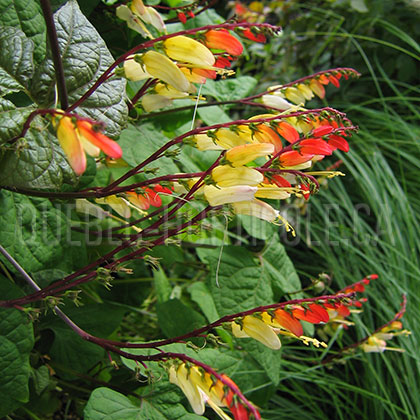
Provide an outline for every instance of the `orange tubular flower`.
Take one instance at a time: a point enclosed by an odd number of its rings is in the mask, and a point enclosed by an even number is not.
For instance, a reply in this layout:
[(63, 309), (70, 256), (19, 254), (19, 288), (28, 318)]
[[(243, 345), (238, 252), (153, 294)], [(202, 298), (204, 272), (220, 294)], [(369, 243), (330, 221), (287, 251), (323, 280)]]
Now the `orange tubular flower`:
[(291, 167), (296, 166), (309, 161), (314, 157), (314, 154), (304, 154), (297, 152), (299, 151), (291, 150), (293, 151), (289, 151), (282, 153), (279, 157), (279, 161), (281, 166), (286, 167)]
[(281, 122), (277, 125), (276, 129), (278, 133), (290, 143), (293, 143), (297, 141), (300, 137), (298, 131), (290, 124), (286, 122)]
[(282, 327), (287, 330), (291, 332), (298, 337), (303, 335), (303, 330), (302, 325), (299, 320), (290, 313), (282, 309), (278, 309), (274, 312), (275, 316), (275, 321)]
[(333, 150), (328, 144), (328, 143), (322, 140), (310, 138), (311, 139), (306, 139), (301, 141), (298, 147), (300, 152), (304, 154), (329, 155), (331, 155)]
[(99, 156), (100, 149), (111, 158), (118, 159), (122, 157), (122, 149), (117, 143), (95, 129), (95, 125), (90, 122), (83, 120), (78, 120), (74, 123), (72, 118), (65, 116), (56, 121), (59, 116), (60, 112), (57, 112), (53, 122), (57, 129), (57, 137), (66, 155), (70, 165), (74, 171), (78, 176), (83, 174), (86, 169), (86, 159), (85, 152), (93, 156)]
[(295, 306), (292, 313), (295, 318), (316, 324), (319, 323), (325, 323), (329, 321), (329, 315), (327, 310), (323, 307), (315, 303), (310, 303), (306, 309), (300, 306)]
[(223, 50), (232, 55), (237, 56), (241, 55), (243, 51), (243, 47), (240, 41), (232, 35), (225, 29), (219, 30), (210, 30), (206, 32), (205, 37), (205, 44), (208, 48), (212, 49)]

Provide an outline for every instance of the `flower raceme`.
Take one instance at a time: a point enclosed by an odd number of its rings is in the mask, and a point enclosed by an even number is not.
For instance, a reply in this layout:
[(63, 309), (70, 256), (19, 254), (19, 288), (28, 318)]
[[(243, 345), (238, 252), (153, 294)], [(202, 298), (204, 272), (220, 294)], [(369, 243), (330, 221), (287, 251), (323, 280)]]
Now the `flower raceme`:
[(78, 176), (83, 174), (86, 169), (86, 159), (85, 152), (91, 156), (98, 157), (101, 150), (108, 156), (114, 159), (118, 159), (122, 157), (122, 149), (117, 143), (106, 136), (98, 130), (99, 125), (86, 120), (67, 116), (60, 116), (61, 112), (58, 111), (52, 120), (57, 132), (57, 137), (61, 146), (65, 153), (71, 167)]
[[(216, 378), (197, 366), (189, 363), (182, 363), (177, 366), (173, 364), (169, 369), (169, 381), (181, 388), (188, 400), (194, 412), (198, 415), (203, 415), (205, 410), (206, 403), (224, 420), (231, 420), (231, 418), (225, 414), (221, 407), (227, 407), (233, 415), (235, 420), (249, 420), (249, 414), (247, 409), (236, 401), (235, 394), (232, 389), (224, 384), (220, 379)], [(230, 384), (236, 386), (234, 382), (225, 375), (222, 375), (223, 379)]]

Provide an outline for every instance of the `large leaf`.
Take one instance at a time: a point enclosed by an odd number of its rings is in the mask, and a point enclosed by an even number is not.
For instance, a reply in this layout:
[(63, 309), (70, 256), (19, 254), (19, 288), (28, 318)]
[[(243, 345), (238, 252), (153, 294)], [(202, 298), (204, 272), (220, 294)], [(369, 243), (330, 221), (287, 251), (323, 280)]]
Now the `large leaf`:
[(0, 98), (0, 144), (9, 140), (20, 134), (23, 125), (29, 115), (34, 109), (31, 107), (20, 108), (16, 108), (14, 104), (10, 101), (4, 98)]
[(21, 29), (34, 44), (34, 57), (37, 62), (40, 62), (45, 57), (46, 45), (46, 27), (39, 3), (34, 0), (0, 0), (0, 24)]
[[(0, 370), (2, 377), (0, 384), (0, 417), (5, 416), (24, 403), (28, 401), (29, 397), (29, 393), (28, 384), (30, 372), (29, 355), (34, 343), (33, 328), (27, 316), (21, 311), (9, 308), (0, 308)], [(0, 293), (3, 299), (10, 299), (16, 297), (15, 286), (7, 279), (0, 277)]]
[(0, 233), (2, 244), (6, 249), (27, 271), (36, 272), (50, 268), (60, 269), (68, 272), (86, 261), (86, 249), (82, 243), (72, 243), (71, 251), (69, 251), (69, 245), (72, 238), (69, 224), (63, 212), (53, 207), (49, 201), (37, 198), (30, 198), (26, 196), (3, 190), (0, 193), (0, 207), (2, 211), (0, 215)]
[[(119, 143), (123, 151), (123, 158), (129, 165), (135, 167), (170, 140), (156, 129), (152, 123), (147, 123), (137, 127), (130, 126), (122, 132), (119, 141)], [(168, 157), (164, 157), (152, 163), (147, 168), (157, 168), (156, 176), (179, 172), (177, 165)]]
[[(20, 147), (14, 149), (6, 149), (0, 157), (0, 185), (12, 187), (16, 187), (40, 189), (59, 189), (63, 183), (71, 184), (75, 183), (75, 175), (68, 163), (60, 146), (55, 136), (50, 133), (45, 125), (40, 118), (37, 118), (38, 124), (33, 121), (31, 127), (25, 135), (24, 139), (19, 140)], [(22, 110), (10, 111), (15, 119), (11, 124), (12, 126), (9, 132), (13, 132), (17, 129), (15, 121), (20, 120), (27, 114), (27, 108)]]
[(270, 282), (264, 275), (261, 268), (257, 263), (252, 253), (241, 247), (229, 246), (225, 246), (222, 251), (220, 263), (218, 263), (220, 250), (200, 250), (199, 255), (202, 259), (204, 258), (209, 264), (211, 275), (209, 279), (209, 288), (213, 296), (218, 312), (221, 316), (251, 309), (260, 305), (269, 304), (273, 302), (273, 294)]
[[(114, 61), (103, 40), (93, 26), (81, 12), (76, 0), (70, 0), (54, 14), (54, 18), (56, 26), (59, 45), (61, 51), (67, 90), (69, 95), (69, 102), (73, 103), (82, 96)], [(117, 136), (125, 122), (127, 114), (127, 107), (125, 103), (125, 80), (113, 78), (103, 83), (76, 111), (82, 115), (87, 115), (106, 124), (106, 133), (111, 136)], [(37, 102), (45, 108), (53, 105), (55, 98), (55, 88), (56, 82), (53, 62), (49, 54), (46, 60), (37, 68), (32, 82), (31, 91)]]
[(153, 388), (154, 393), (149, 396), (142, 399), (137, 406), (132, 400), (117, 392), (104, 387), (95, 389), (90, 397), (84, 412), (85, 420), (118, 420), (122, 419), (127, 420), (200, 420), (204, 417), (189, 413), (185, 409), (179, 402), (179, 396), (170, 384), (164, 384), (160, 383)]
[[(293, 264), (287, 254), (283, 245), (279, 243), (276, 235), (268, 244), (262, 256), (262, 269), (267, 277), (270, 281), (274, 292), (275, 300), (279, 300), (284, 294), (301, 290), (301, 283)], [(294, 298), (301, 298), (300, 294), (294, 296)]]
[(32, 41), (26, 38), (25, 34), (19, 29), (0, 25), (0, 97), (12, 92), (23, 91), (27, 88), (29, 81), (32, 76), (34, 71), (33, 60), (33, 51), (34, 47)]
[[(59, 318), (51, 315), (42, 323), (41, 329), (51, 329), (55, 336), (53, 344), (50, 350), (50, 354), (52, 361), (68, 369), (61, 373), (61, 376), (69, 379), (74, 379), (72, 372), (85, 372), (103, 358), (104, 354), (104, 350), (98, 345), (88, 342), (82, 339)], [(108, 303), (106, 304), (91, 304), (81, 307), (70, 307), (65, 309), (65, 313), (78, 325), (83, 329), (92, 334), (102, 337), (108, 337), (119, 325), (122, 319), (125, 309)]]

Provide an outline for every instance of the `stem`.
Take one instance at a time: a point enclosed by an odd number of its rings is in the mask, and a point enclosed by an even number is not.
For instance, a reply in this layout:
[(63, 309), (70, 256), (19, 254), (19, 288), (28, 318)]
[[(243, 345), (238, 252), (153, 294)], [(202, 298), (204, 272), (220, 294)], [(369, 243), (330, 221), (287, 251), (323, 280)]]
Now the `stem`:
[(68, 107), (68, 98), (63, 67), (55, 24), (49, 0), (40, 0), (41, 6), (46, 24), (48, 37), (50, 45), (55, 71), (61, 109), (66, 110)]

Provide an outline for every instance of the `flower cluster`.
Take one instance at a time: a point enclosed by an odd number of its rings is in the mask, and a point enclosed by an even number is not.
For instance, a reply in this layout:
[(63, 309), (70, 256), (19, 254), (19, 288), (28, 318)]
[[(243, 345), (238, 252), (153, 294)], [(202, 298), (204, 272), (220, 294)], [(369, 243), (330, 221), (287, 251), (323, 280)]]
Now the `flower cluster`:
[[(176, 365), (172, 365), (169, 370), (169, 381), (179, 386), (187, 398), (195, 413), (203, 416), (206, 402), (222, 419), (226, 420), (230, 419), (221, 408), (226, 406), (231, 412), (235, 420), (249, 420), (249, 415), (248, 411), (244, 406), (238, 402), (236, 395), (232, 388), (227, 386), (219, 379), (197, 366), (190, 363), (183, 363)], [(236, 384), (226, 375), (222, 375), (223, 381), (229, 384), (235, 388), (237, 388)]]
[(77, 116), (69, 116), (63, 115), (63, 111), (57, 110), (53, 118), (53, 123), (57, 132), (57, 137), (63, 150), (65, 153), (71, 167), (77, 175), (82, 175), (86, 169), (86, 157), (85, 152), (91, 156), (98, 157), (101, 150), (108, 156), (114, 159), (118, 159), (122, 157), (122, 149), (117, 143), (106, 136), (100, 131), (101, 127), (99, 123), (92, 122)]
[[(208, 78), (214, 79), (218, 73), (227, 74), (232, 73), (225, 67), (230, 67), (231, 61), (242, 53), (243, 47), (240, 41), (227, 30), (222, 29), (218, 30), (209, 30), (200, 35), (197, 40), (187, 36), (181, 35), (168, 38), (162, 42), (162, 51), (150, 50), (144, 53), (129, 57), (123, 64), (125, 78), (134, 81), (149, 79), (157, 79), (156, 83), (152, 84), (150, 89), (142, 98), (141, 103), (144, 109), (148, 112), (170, 105), (173, 99), (195, 98), (197, 90), (195, 83), (204, 84)], [(211, 51), (217, 49), (217, 54)]]
[(336, 87), (340, 87), (340, 80), (343, 76), (346, 80), (350, 77), (357, 77), (361, 75), (352, 68), (337, 68), (339, 69), (328, 70), (320, 72), (310, 77), (303, 78), (298, 81), (284, 85), (275, 85), (268, 88), (268, 93), (261, 97), (263, 104), (276, 109), (285, 110), (297, 105), (304, 106), (306, 102), (312, 99), (315, 95), (322, 99), (325, 97), (325, 86), (331, 83)]
[[(230, 125), (193, 136), (194, 145), (200, 150), (219, 150), (225, 153), (221, 164), (212, 170), (210, 183), (203, 188), (204, 196), (211, 206), (230, 204), (235, 214), (251, 215), (272, 222), (280, 218), (279, 212), (270, 205), (261, 199), (283, 200), (293, 194), (307, 198), (314, 191), (316, 186), (311, 179), (295, 173), (299, 170), (309, 168), (313, 162), (320, 160), (337, 149), (348, 152), (347, 132), (346, 121), (337, 119), (333, 116), (307, 113), (303, 113), (296, 116), (287, 116), (268, 114), (257, 115), (248, 120), (249, 124)], [(260, 165), (268, 160), (270, 165)]]

